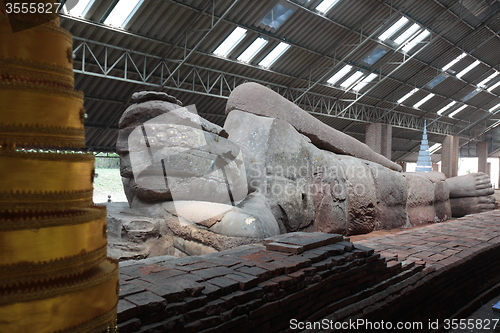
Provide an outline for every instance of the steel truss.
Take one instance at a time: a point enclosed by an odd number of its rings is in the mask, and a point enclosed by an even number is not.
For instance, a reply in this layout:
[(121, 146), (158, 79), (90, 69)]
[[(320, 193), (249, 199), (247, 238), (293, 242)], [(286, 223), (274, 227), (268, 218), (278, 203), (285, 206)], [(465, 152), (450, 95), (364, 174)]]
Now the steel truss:
[[(75, 57), (74, 69), (76, 73), (155, 87), (162, 87), (168, 89), (227, 99), (232, 91), (241, 84), (248, 82), (256, 82), (264, 85), (299, 105), (306, 110), (313, 114), (367, 123), (377, 122), (389, 124), (396, 127), (421, 131), (424, 125), (424, 118), (391, 109), (377, 107), (347, 100), (340, 100), (327, 95), (319, 94), (308, 90), (293, 88), (247, 77), (224, 72), (183, 62), (183, 66), (179, 66), (179, 61), (169, 60), (153, 55), (130, 50), (73, 36), (75, 45), (73, 53)], [(445, 135), (458, 135), (470, 139), (480, 135), (482, 131), (466, 126), (439, 121), (435, 121), (426, 129), (431, 133)]]

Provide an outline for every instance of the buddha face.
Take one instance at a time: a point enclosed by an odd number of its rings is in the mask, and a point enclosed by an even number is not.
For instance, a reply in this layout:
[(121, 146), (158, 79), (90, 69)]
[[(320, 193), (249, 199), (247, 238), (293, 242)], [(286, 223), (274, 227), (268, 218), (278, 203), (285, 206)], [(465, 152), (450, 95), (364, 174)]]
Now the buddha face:
[[(203, 201), (227, 204), (229, 209), (243, 200), (248, 193), (247, 181), (242, 152), (238, 146), (220, 135), (203, 127), (193, 105), (186, 108), (179, 108), (156, 117), (135, 128), (128, 137), (130, 159), (136, 187), (147, 190), (165, 193), (174, 203), (184, 201)], [(176, 209), (181, 210), (184, 205), (176, 205)]]

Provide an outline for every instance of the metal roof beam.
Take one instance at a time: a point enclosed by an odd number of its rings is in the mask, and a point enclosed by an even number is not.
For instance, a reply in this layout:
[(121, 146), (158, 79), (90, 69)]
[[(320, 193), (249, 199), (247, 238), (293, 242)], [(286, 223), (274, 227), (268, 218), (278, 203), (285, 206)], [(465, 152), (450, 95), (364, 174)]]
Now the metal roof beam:
[[(162, 73), (168, 72), (168, 68), (175, 65), (175, 62), (162, 60), (158, 57), (141, 55), (143, 61), (156, 61), (152, 72), (139, 71), (140, 66), (133, 64), (133, 52), (120, 50), (124, 59), (129, 59), (124, 68), (119, 68), (114, 64), (112, 68), (83, 61), (83, 57), (77, 53), (82, 52), (93, 54), (91, 41), (85, 41), (78, 37), (83, 44), (81, 47), (77, 47), (76, 67), (75, 72), (88, 75), (155, 87), (162, 87), (174, 90), (221, 98), (227, 98), (231, 91), (240, 84), (251, 81), (265, 85), (287, 98), (298, 103), (311, 113), (320, 115), (364, 122), (382, 121), (397, 127), (415, 130), (421, 130), (424, 121), (421, 117), (396, 111), (388, 112), (384, 109), (358, 103), (347, 107), (348, 102), (339, 100), (332, 97), (311, 92), (304, 95), (302, 90), (242, 76), (184, 63), (183, 68), (169, 81), (164, 80)], [(453, 134), (459, 131), (467, 138), (470, 133), (462, 131), (463, 127), (443, 122), (437, 122), (434, 126), (429, 128), (429, 132), (440, 134)], [(109, 63), (105, 58), (103, 63)], [(103, 46), (102, 42), (98, 44), (99, 46)], [(105, 57), (109, 52), (104, 52)], [(91, 59), (96, 59), (93, 55)]]
[[(468, 105), (482, 111), (486, 113), (486, 115), (477, 121), (468, 126), (459, 132), (460, 133), (467, 130), (485, 120), (489, 118), (498, 112), (492, 113), (486, 110), (481, 107), (477, 107)], [(469, 51), (460, 50), (467, 53), (473, 59), (481, 61), (481, 63), (485, 65), (491, 69), (495, 68), (470, 54), (483, 45), (483, 42), (480, 45)], [(455, 17), (465, 24), (470, 28), (473, 29), (469, 24), (455, 14), (447, 7), (442, 4), (436, 0), (433, 0), (434, 2), (439, 4)], [(431, 31), (453, 47), (458, 48), (457, 44), (452, 42), (443, 36), (443, 33), (438, 35), (435, 31)], [(387, 0), (379, 0), (387, 6), (392, 9), (397, 10), (392, 4), (392, 0), (390, 5)], [(445, 115), (439, 115), (434, 121), (441, 119)], [(469, 86), (476, 87), (472, 83), (465, 81)], [(499, 35), (493, 31), (494, 35), (491, 38)], [(491, 94), (496, 97), (500, 97), (500, 96), (489, 92)], [(428, 66), (432, 68), (436, 68), (429, 64)], [(462, 39), (466, 39), (469, 35), (467, 35)], [(451, 26), (446, 30), (449, 30), (453, 27)]]
[(350, 106), (356, 103), (362, 98), (366, 96), (381, 83), (387, 79), (388, 78), (394, 73), (403, 67), (408, 61), (412, 59), (426, 47), (424, 46), (425, 47), (421, 47), (418, 51), (414, 53), (410, 56), (408, 57), (405, 53), (403, 56), (403, 61), (395, 68), (388, 74), (382, 78), (374, 84), (362, 94), (356, 97), (356, 99), (348, 106)]
[(225, 11), (221, 17), (220, 16), (214, 24), (212, 20), (212, 25), (208, 31), (205, 34), (198, 42), (189, 52), (182, 60), (173, 71), (172, 70), (169, 76), (165, 81), (166, 82), (172, 78), (175, 74), (197, 49), (213, 30), (217, 25), (219, 25), (234, 7), (238, 2), (240, 0), (233, 0), (233, 1), (229, 8)]
[[(383, 43), (373, 36), (377, 35), (378, 31), (383, 29), (387, 23), (392, 18), (403, 14), (398, 9), (391, 8), (392, 13), (390, 17), (386, 19), (384, 24), (373, 33), (369, 35), (365, 35), (361, 32), (357, 31), (352, 28), (343, 25), (311, 10), (288, 0), (287, 1), (304, 10), (316, 16), (320, 16), (329, 22), (345, 29), (349, 32), (353, 32), (359, 34), (361, 39), (363, 39), (361, 43), (354, 45), (357, 49), (364, 43), (369, 40), (377, 43), (395, 51), (398, 49)], [(321, 53), (317, 51), (302, 46), (289, 40), (286, 40), (289, 44), (304, 50), (332, 60), (336, 64), (332, 67), (329, 67), (328, 72), (319, 79), (311, 83), (310, 79), (300, 78), (294, 78), (297, 80), (305, 80), (309, 81), (309, 85), (307, 91), (311, 90), (315, 85), (328, 86), (322, 82), (331, 74), (331, 72), (341, 64), (347, 64), (347, 58), (355, 52), (355, 50), (353, 50), (345, 57), (339, 60), (334, 57), (330, 56), (325, 53)], [(272, 34), (255, 28), (240, 24), (231, 20), (226, 19), (227, 22), (237, 26), (259, 34), (265, 34), (267, 37), (276, 41), (283, 41)], [(172, 3), (188, 9), (196, 11), (203, 15), (210, 15), (201, 10), (186, 4), (182, 3), (177, 0), (166, 0)], [(388, 77), (388, 78), (402, 84), (408, 84), (407, 82), (399, 80), (393, 77)], [(415, 58), (413, 59), (426, 66), (433, 68), (431, 65)], [(372, 96), (368, 96), (383, 102), (387, 102)], [(355, 67), (361, 69), (361, 67), (348, 63)], [(384, 75), (384, 81), (387, 77), (387, 75)], [(440, 96), (438, 93), (436, 96)], [(441, 96), (447, 98), (447, 96)], [(382, 1), (381, 3), (385, 5)]]
[[(168, 0), (168, 1), (181, 6), (185, 7), (189, 9), (198, 11), (199, 12), (204, 15), (211, 15), (200, 10), (185, 4), (179, 3), (178, 1), (174, 0)], [(297, 44), (291, 43), (292, 45), (317, 54), (322, 55), (321, 53), (308, 49)], [(168, 72), (169, 77), (165, 81), (165, 85), (167, 80), (172, 80), (175, 73)], [(248, 27), (245, 26), (245, 28), (256, 32), (262, 32), (259, 30)], [(400, 83), (407, 84), (407, 82), (404, 82), (391, 77), (389, 77), (393, 80)], [(236, 23), (226, 19), (227, 22), (234, 24), (238, 26), (242, 26)], [(281, 40), (271, 35), (267, 36), (269, 37), (277, 40)], [(388, 102), (394, 103), (394, 108), (390, 109), (392, 110), (396, 107), (399, 106), (393, 102), (389, 101)], [(155, 40), (158, 42), (169, 45), (169, 44), (162, 41)], [(393, 10), (396, 12), (393, 16), (399, 13), (400, 14), (401, 13), (397, 10)], [(315, 85), (319, 84), (320, 79), (313, 84)], [(296, 78), (295, 79), (301, 80), (305, 80), (307, 79), (300, 78)], [(381, 100), (372, 96), (369, 97), (382, 101)], [(329, 19), (327, 20), (333, 23), (336, 24), (335, 22)], [(418, 61), (427, 66), (431, 65)], [(327, 56), (335, 61), (337, 61), (336, 59), (331, 57)], [(309, 90), (313, 87), (310, 84), (308, 91)], [(100, 26), (102, 25), (98, 24), (94, 23), (94, 25)], [(374, 40), (378, 42), (376, 38), (375, 39), (371, 38), (371, 40)], [(83, 20), (79, 20), (79, 21), (88, 22), (88, 21)], [(369, 40), (368, 36), (364, 41)], [(199, 52), (203, 54), (210, 55), (202, 52)], [(342, 61), (346, 60), (346, 56)], [(384, 76), (384, 80), (388, 77)], [(326, 86), (325, 84), (321, 84), (322, 86)], [(71, 17), (67, 17), (72, 19), (74, 19)], [(141, 36), (137, 36), (141, 38), (143, 37)], [(285, 74), (279, 73), (277, 73), (283, 75)], [(173, 71), (177, 70), (179, 69), (173, 69), (175, 70)], [(443, 97), (448, 98), (448, 97), (443, 96)], [(331, 72), (332, 68), (330, 68)], [(381, 29), (380, 27), (378, 30)], [(372, 34), (373, 35), (376, 33)], [(74, 38), (77, 39), (79, 38)], [(339, 64), (338, 62), (337, 65)]]

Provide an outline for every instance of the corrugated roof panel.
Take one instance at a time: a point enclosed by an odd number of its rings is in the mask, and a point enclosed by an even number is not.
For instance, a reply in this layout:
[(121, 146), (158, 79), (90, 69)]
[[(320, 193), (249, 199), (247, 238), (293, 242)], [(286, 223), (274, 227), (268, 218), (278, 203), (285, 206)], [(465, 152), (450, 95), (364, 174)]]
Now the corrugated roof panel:
[[(361, 40), (356, 30), (363, 30), (363, 34), (371, 34), (386, 19), (391, 16), (390, 6), (400, 9), (409, 16), (429, 27), (432, 31), (444, 34), (444, 38), (457, 43), (468, 52), (477, 47), (488, 37), (488, 30), (482, 27), (477, 32), (436, 2), (429, 0), (414, 2), (399, 0), (386, 3), (360, 0), (355, 7), (350, 1), (340, 1), (327, 15), (327, 19), (294, 6), (295, 11), (280, 28), (273, 32), (264, 31), (254, 25), (259, 20), (276, 4), (271, 0), (260, 1), (240, 0), (229, 14), (214, 30), (210, 32), (178, 73), (181, 77), (193, 73), (189, 64), (241, 75), (233, 84), (241, 84), (247, 78), (295, 88), (306, 88), (324, 75), (335, 62), (334, 58), (341, 59), (351, 52)], [(129, 30), (157, 40), (155, 41), (105, 27), (94, 26), (68, 19), (62, 19), (63, 25), (78, 36), (119, 46), (130, 50), (148, 53), (171, 59), (182, 60), (185, 54), (183, 47), (186, 36), (189, 49), (197, 45), (206, 32), (201, 30), (210, 28), (212, 21), (210, 14), (212, 3), (200, 0), (149, 0), (129, 23)], [(381, 99), (396, 100), (414, 86), (423, 86), (440, 74), (439, 69), (463, 51), (438, 36), (413, 59), (409, 61), (392, 75), (396, 80), (388, 78), (358, 102), (397, 110), (419, 116), (432, 117), (432, 112), (425, 112), (443, 100), (445, 104), (449, 97), (459, 98), (468, 94), (473, 87), (459, 80), (448, 78), (431, 90), (446, 97), (434, 97), (423, 106), (424, 112), (404, 105), (397, 106)], [(105, 127), (121, 115), (133, 91), (152, 88), (143, 85), (77, 74), (77, 89), (84, 90), (89, 97), (84, 104), (89, 110), (88, 122)], [(269, 70), (233, 61), (258, 35), (272, 37), (267, 50), (263, 50), (252, 63), (256, 63), (282, 38), (294, 44)], [(223, 122), (225, 99), (173, 90), (170, 82), (163, 90), (178, 96), (181, 100), (194, 102), (207, 119), (219, 123)], [(210, 54), (236, 25), (246, 26), (250, 31), (244, 42), (229, 55), (232, 60), (216, 57)], [(476, 50), (472, 54), (492, 66), (499, 64), (499, 38), (495, 37)], [(397, 65), (390, 65), (385, 63), (402, 61), (401, 54), (390, 51), (382, 60), (368, 67), (368, 72), (380, 70), (384, 73), (390, 73)], [(322, 84), (313, 87), (312, 91), (336, 98), (351, 100), (357, 98), (355, 94)], [(364, 138), (363, 124), (323, 116), (329, 123), (346, 129), (359, 138)], [(368, 41), (346, 60), (365, 66), (360, 62), (380, 43)], [(102, 0), (91, 9), (88, 18), (100, 19), (112, 1)], [(470, 99), (471, 104), (484, 106), (494, 102), (495, 97), (488, 93), (482, 92)], [(471, 80), (475, 83), (489, 71), (486, 66), (480, 65), (462, 78), (467, 81)], [(215, 20), (226, 11), (233, 1), (215, 3)], [(484, 118), (484, 112), (468, 108), (469, 115), (458, 114), (472, 121)], [(109, 144), (113, 135), (102, 135), (95, 133), (95, 146)], [(196, 78), (194, 90), (204, 92), (201, 80), (207, 80), (208, 71), (200, 70), (201, 79)], [(490, 28), (495, 26), (498, 13), (492, 13), (486, 23)], [(93, 51), (100, 60), (105, 56), (104, 48), (94, 47)], [(113, 61), (124, 53), (108, 50), (109, 60)], [(131, 57), (140, 68), (143, 64), (143, 59), (131, 52)], [(124, 64), (120, 63), (110, 74), (121, 75)], [(453, 66), (452, 71), (468, 65), (465, 62)], [(186, 81), (180, 88), (191, 89), (190, 82)], [(148, 62), (146, 69), (151, 70), (156, 64)], [(129, 73), (129, 78), (139, 79), (137, 74)], [(330, 56), (322, 56), (316, 53), (328, 52)], [(87, 65), (92, 62), (92, 58), (86, 57)], [(76, 59), (75, 64), (79, 67), (81, 59)], [(417, 94), (411, 98), (418, 100), (421, 96)], [(430, 68), (429, 61), (437, 68)], [(332, 24), (328, 19), (340, 22)], [(121, 104), (108, 100), (120, 100)], [(310, 3), (310, 9), (317, 4)], [(350, 31), (341, 25), (355, 30)], [(176, 63), (170, 63), (173, 69)], [(414, 102), (410, 99), (404, 103)], [(449, 2), (450, 6), (457, 3)]]
[(478, 48), (473, 54), (479, 59), (486, 62), (494, 67), (500, 63), (500, 52), (497, 50), (500, 50), (500, 37), (496, 36), (487, 43)]
[(371, 23), (365, 19), (371, 17), (383, 18), (387, 11), (381, 8), (384, 6), (381, 3), (368, 0), (357, 0), (355, 5), (354, 5), (348, 1), (341, 1), (333, 10), (329, 12), (327, 16), (333, 20), (342, 24), (348, 27), (354, 28), (355, 27), (360, 31), (367, 28), (365, 25)]
[(440, 38), (432, 36), (432, 41), (415, 56), (418, 60), (422, 61), (428, 64), (435, 65), (436, 59), (438, 62), (442, 55), (452, 48), (449, 43)]
[(404, 7), (404, 12), (411, 18), (415, 20), (419, 23), (425, 27), (434, 23), (434, 21), (439, 20), (441, 15), (441, 6), (434, 2), (429, 2), (423, 7), (421, 2), (416, 1), (414, 2), (406, 3), (402, 3), (398, 8)]
[(452, 14), (447, 12), (442, 12), (438, 19), (434, 21), (431, 26), (432, 30), (436, 33), (444, 36), (452, 42), (457, 43), (461, 41), (470, 31), (469, 27), (462, 22)]

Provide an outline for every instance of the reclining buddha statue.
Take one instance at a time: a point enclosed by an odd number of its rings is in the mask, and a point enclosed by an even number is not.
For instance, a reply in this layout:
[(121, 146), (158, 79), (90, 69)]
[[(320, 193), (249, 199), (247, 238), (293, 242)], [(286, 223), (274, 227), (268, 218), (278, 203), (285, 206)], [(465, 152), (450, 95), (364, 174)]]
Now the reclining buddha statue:
[(175, 98), (162, 92), (141, 92), (133, 94), (133, 104), (124, 112), (119, 124), (120, 130), (116, 148), (121, 158), (121, 173), (126, 194), (131, 208), (154, 220), (160, 233), (172, 236), (175, 248), (188, 255), (214, 252), (245, 244), (259, 242), (264, 238), (278, 234), (298, 231), (336, 233), (346, 235), (367, 233), (375, 230), (401, 228), (448, 220), (453, 216), (461, 216), (495, 208), (492, 185), (486, 174), (475, 174), (447, 179), (441, 172), (403, 173), (401, 166), (380, 155), (358, 140), (328, 126), (272, 90), (255, 83), (245, 83), (236, 88), (227, 99), (225, 126), (220, 127), (198, 116), (194, 107), (182, 107), (182, 103)]

